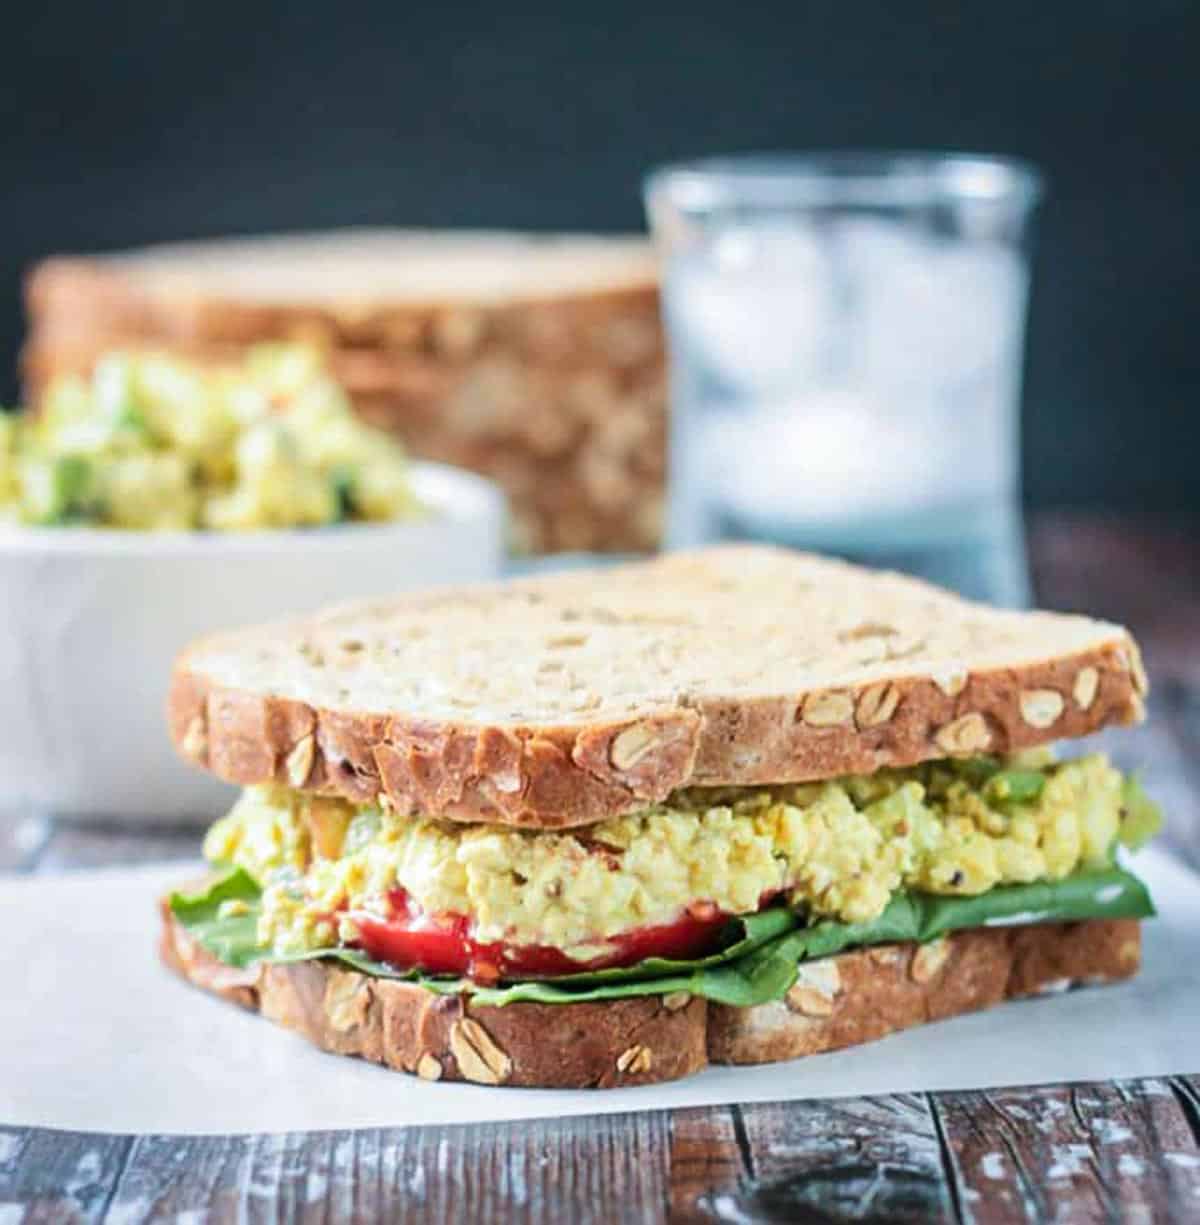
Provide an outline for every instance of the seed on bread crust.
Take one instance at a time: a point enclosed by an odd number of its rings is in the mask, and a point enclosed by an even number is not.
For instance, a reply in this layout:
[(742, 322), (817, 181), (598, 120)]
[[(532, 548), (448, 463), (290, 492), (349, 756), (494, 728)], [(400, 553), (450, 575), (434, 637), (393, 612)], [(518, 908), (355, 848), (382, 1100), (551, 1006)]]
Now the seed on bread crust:
[(1031, 726), (1040, 729), (1047, 729), (1061, 716), (1065, 705), (1062, 695), (1055, 690), (1048, 689), (1022, 690), (1019, 702), (1022, 719)]
[(649, 1048), (640, 1044), (635, 1044), (621, 1053), (616, 1060), (616, 1065), (618, 1072), (631, 1075), (646, 1073), (650, 1071), (653, 1063), (653, 1055)]
[(616, 735), (611, 744), (609, 754), (610, 761), (614, 768), (620, 771), (630, 770), (659, 743), (659, 736), (653, 728), (645, 724), (633, 724)]
[(476, 347), (486, 329), (486, 320), (479, 311), (465, 309), (448, 311), (434, 316), (431, 327), (431, 337), (438, 352), (451, 358), (460, 359), (469, 355)]
[(180, 748), (185, 755), (197, 761), (203, 762), (207, 749), (207, 735), (203, 716), (197, 715), (189, 723), (180, 744)]
[(300, 788), (307, 782), (315, 759), (315, 742), (313, 734), (308, 734), (299, 740), (288, 755), (286, 761), (286, 771), (288, 779), (293, 787)]
[(1096, 668), (1088, 666), (1080, 670), (1076, 677), (1073, 689), (1073, 695), (1076, 703), (1083, 710), (1089, 709), (1097, 693), (1099, 681), (1099, 675)]
[(331, 974), (325, 994), (325, 1013), (330, 1026), (335, 1032), (344, 1033), (358, 1026), (365, 1020), (371, 1001), (371, 990), (369, 982), (362, 975), (345, 972)]
[(441, 1079), (443, 1072), (442, 1064), (432, 1052), (427, 1051), (422, 1053), (416, 1064), (416, 1073), (422, 1079), (429, 1081), (436, 1081)]
[(1143, 698), (1147, 696), (1149, 691), (1149, 684), (1138, 644), (1128, 637), (1116, 650), (1116, 660), (1121, 669), (1128, 673), (1131, 679), (1134, 696)]
[(934, 740), (938, 747), (948, 754), (964, 754), (976, 752), (987, 748), (991, 742), (991, 733), (983, 716), (978, 712), (969, 712), (944, 725), (934, 733)]
[(886, 967), (893, 965), (903, 953), (897, 946), (869, 947), (866, 951), (867, 958), (876, 965)]
[(798, 984), (790, 989), (786, 997), (786, 1004), (789, 1009), (811, 1018), (825, 1018), (832, 1015), (834, 1008), (834, 1002), (832, 998), (815, 989)]
[(914, 982), (921, 986), (927, 984), (942, 970), (949, 958), (951, 950), (950, 942), (943, 936), (919, 947), (914, 953), (910, 967), (910, 975)]
[(931, 672), (931, 678), (935, 686), (948, 697), (956, 697), (965, 689), (969, 675), (965, 668), (955, 668), (953, 669), (935, 670)]
[(899, 704), (901, 694), (896, 686), (885, 682), (881, 682), (864, 689), (859, 696), (855, 712), (855, 721), (859, 728), (878, 726), (889, 723)]
[(663, 996), (663, 1006), (669, 1011), (677, 1011), (686, 1007), (692, 998), (690, 993), (686, 991), (674, 991)]
[(498, 1046), (484, 1027), (471, 1018), (464, 1017), (454, 1023), (450, 1032), (449, 1045), (461, 1073), (468, 1080), (491, 1085), (499, 1085), (509, 1079), (512, 1073), (512, 1062), (508, 1055)]
[(830, 958), (808, 964), (801, 963), (797, 969), (797, 980), (785, 997), (786, 1006), (792, 1011), (814, 1019), (830, 1017), (834, 1010), (836, 997), (841, 987), (841, 980), (836, 962)]
[(588, 641), (588, 634), (580, 632), (568, 632), (550, 636), (545, 641), (545, 647), (552, 649), (556, 649), (580, 647), (586, 645)]
[(804, 699), (801, 709), (801, 716), (804, 723), (813, 727), (827, 727), (838, 726), (849, 722), (854, 715), (854, 703), (850, 695), (844, 692), (832, 690), (810, 694)]

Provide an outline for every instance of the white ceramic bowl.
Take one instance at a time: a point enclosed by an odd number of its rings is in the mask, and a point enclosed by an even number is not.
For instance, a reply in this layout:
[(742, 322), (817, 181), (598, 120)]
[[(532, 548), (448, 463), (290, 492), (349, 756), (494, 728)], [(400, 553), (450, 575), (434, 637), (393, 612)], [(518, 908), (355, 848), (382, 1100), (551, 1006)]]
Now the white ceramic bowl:
[(504, 501), (495, 487), (481, 477), (437, 464), (415, 464), (413, 485), (434, 513), (424, 521), (245, 534), (135, 533), (93, 529), (0, 529), (0, 815), (40, 810), (74, 820), (162, 822), (209, 821), (227, 806), (235, 791), (178, 758), (165, 730), (165, 698), (172, 660), (182, 647), (203, 634), (306, 612), (328, 603), (385, 595), (420, 586), (487, 579), (499, 572), (504, 544)]

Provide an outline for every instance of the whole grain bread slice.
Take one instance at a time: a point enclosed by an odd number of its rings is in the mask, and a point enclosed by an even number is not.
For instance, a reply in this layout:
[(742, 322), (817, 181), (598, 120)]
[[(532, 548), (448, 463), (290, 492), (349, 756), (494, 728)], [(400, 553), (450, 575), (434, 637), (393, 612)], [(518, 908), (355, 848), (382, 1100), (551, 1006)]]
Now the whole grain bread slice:
[(559, 1088), (609, 1087), (663, 1082), (693, 1074), (708, 1064), (751, 1064), (775, 1062), (861, 1044), (913, 1026), (985, 1008), (1015, 998), (1124, 979), (1135, 973), (1140, 961), (1140, 926), (1136, 920), (1105, 920), (966, 930), (924, 945), (897, 944), (846, 953), (802, 965), (800, 978), (784, 1000), (746, 1009), (719, 1005), (681, 993), (566, 1004), (516, 1003), (501, 1007), (472, 1005), (466, 996), (437, 994), (412, 983), (376, 978), (318, 960), (234, 970), (215, 960), (178, 924), (164, 903), (161, 954), (166, 964), (191, 982), (293, 1030), (325, 1051), (359, 1057), (432, 1080), (467, 1080), (490, 1085)]
[(748, 785), (817, 779), (957, 755), (1014, 750), (1137, 720), (1147, 686), (1135, 643), (1122, 627), (1075, 616), (990, 609), (903, 576), (766, 547), (729, 545), (611, 569), (468, 588), (433, 591), (201, 640), (177, 659), (169, 697), (169, 730), (181, 753), (227, 781), (244, 784), (274, 782), (369, 803), (383, 794), (398, 811), (533, 828), (582, 826), (648, 806), (689, 785)]

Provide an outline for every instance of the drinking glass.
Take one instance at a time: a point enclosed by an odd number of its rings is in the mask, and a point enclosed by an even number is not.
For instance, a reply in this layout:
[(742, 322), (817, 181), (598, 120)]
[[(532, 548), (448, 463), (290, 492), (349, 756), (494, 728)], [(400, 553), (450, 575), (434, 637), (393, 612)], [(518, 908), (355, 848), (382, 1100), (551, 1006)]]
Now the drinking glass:
[(650, 225), (663, 257), (665, 314), (671, 363), (671, 433), (667, 541), (672, 548), (732, 537), (776, 541), (916, 573), (979, 598), (1020, 606), (1029, 596), (1019, 496), (1019, 401), (1028, 282), (1031, 215), (1041, 193), (1039, 174), (1025, 163), (996, 157), (918, 153), (746, 156), (666, 166), (648, 176), (644, 194)]

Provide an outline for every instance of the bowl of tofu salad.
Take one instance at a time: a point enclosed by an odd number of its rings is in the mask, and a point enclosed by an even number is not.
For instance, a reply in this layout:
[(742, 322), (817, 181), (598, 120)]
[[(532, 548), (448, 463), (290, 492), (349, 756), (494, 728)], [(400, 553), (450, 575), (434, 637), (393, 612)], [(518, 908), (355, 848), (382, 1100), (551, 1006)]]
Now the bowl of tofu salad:
[(167, 823), (205, 820), (229, 798), (229, 790), (181, 763), (162, 729), (162, 711), (172, 660), (181, 647), (199, 635), (328, 604), (377, 597), (420, 586), (490, 579), (503, 564), (506, 514), (502, 494), (484, 478), (443, 465), (411, 461), (398, 440), (361, 422), (317, 351), (298, 345), (257, 346), (229, 365), (202, 365), (160, 353), (111, 352), (88, 375), (56, 378), (35, 408), (0, 415), (0, 815), (43, 811), (68, 820)]

